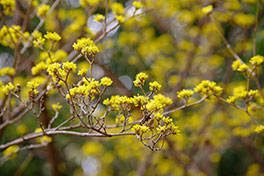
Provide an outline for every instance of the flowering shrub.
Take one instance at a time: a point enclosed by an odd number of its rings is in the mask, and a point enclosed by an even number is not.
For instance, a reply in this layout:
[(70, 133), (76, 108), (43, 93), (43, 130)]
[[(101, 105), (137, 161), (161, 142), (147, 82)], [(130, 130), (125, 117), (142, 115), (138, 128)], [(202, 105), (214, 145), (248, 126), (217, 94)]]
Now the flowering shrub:
[[(264, 36), (261, 25), (263, 0), (230, 0), (207, 2), (178, 0), (136, 0), (126, 1), (92, 0), (68, 1), (58, 0), (42, 1), (34, 0), (30, 1), (0, 0), (1, 9), (0, 50), (0, 140), (0, 164), (8, 168), (0, 174), (8, 174), (9, 162), (14, 162), (18, 174), (26, 173), (34, 175), (42, 172), (28, 169), (34, 158), (46, 158), (53, 175), (67, 174), (106, 175), (123, 175), (128, 172), (132, 175), (172, 175), (214, 175), (217, 171), (219, 175), (254, 175), (263, 174), (263, 147), (263, 81), (262, 65), (264, 61), (262, 44)], [(236, 150), (237, 146), (245, 150), (248, 155), (246, 164), (238, 163), (241, 170), (227, 170), (225, 157), (230, 149)], [(124, 167), (115, 163), (123, 163), (127, 165), (132, 162), (135, 166)], [(25, 159), (25, 164), (20, 166), (19, 162)], [(47, 157), (40, 152), (47, 152)], [(66, 164), (70, 159), (72, 163)], [(103, 140), (97, 138), (109, 138)], [(219, 171), (213, 168), (217, 166)]]

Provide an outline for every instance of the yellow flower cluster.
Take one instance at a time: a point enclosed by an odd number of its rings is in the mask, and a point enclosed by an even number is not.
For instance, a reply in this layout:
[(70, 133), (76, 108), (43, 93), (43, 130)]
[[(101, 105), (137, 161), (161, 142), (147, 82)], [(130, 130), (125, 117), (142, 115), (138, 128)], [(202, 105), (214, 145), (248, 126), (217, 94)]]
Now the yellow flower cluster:
[(66, 95), (66, 99), (67, 97), (68, 99), (72, 97), (73, 98), (77, 96), (78, 95), (80, 95), (84, 97), (89, 97), (90, 99), (94, 99), (94, 97), (100, 93), (100, 88), (101, 84), (97, 80), (89, 78), (89, 82), (85, 79), (82, 80), (82, 85), (80, 85), (76, 87), (72, 88), (69, 90), (69, 94)]
[(4, 14), (7, 16), (12, 16), (15, 8), (16, 3), (15, 0), (0, 0), (0, 4), (3, 6)]
[(105, 88), (106, 87), (110, 86), (113, 82), (109, 77), (104, 77), (100, 80), (101, 82), (101, 86), (102, 84)]
[(179, 127), (175, 125), (174, 124), (172, 118), (168, 117), (165, 117), (159, 113), (157, 113), (156, 115), (155, 113), (155, 118), (159, 123), (162, 119), (162, 124), (164, 125), (159, 125), (156, 129), (158, 134), (162, 133), (167, 135), (172, 134), (179, 134), (180, 132)]
[(15, 69), (10, 67), (6, 67), (1, 69), (0, 70), (0, 76), (2, 76), (7, 75), (14, 76), (15, 72)]
[(181, 99), (188, 99), (195, 93), (191, 90), (184, 90), (186, 89), (182, 90), (179, 92), (177, 92), (177, 97)]
[(10, 159), (14, 159), (16, 156), (17, 151), (18, 153), (19, 147), (18, 145), (13, 145), (4, 150), (3, 154), (5, 157), (9, 157)]
[(62, 107), (63, 106), (58, 103), (55, 104), (52, 104), (52, 109), (55, 111), (59, 111)]
[(134, 1), (133, 3), (133, 7), (134, 5), (135, 9), (139, 9), (143, 7), (143, 4), (142, 3), (138, 1)]
[(56, 82), (60, 80), (61, 79), (65, 80), (67, 74), (65, 70), (61, 69), (61, 64), (57, 63), (53, 63), (53, 64), (48, 65), (47, 71), (52, 78), (54, 82)]
[(67, 61), (63, 63), (62, 68), (66, 70), (68, 72), (73, 71), (71, 72), (75, 72), (77, 67), (75, 63)]
[(137, 106), (141, 107), (141, 111), (142, 110), (144, 109), (146, 104), (148, 103), (149, 99), (150, 98), (140, 95), (136, 95), (138, 96), (134, 96), (134, 101), (135, 99), (134, 103), (135, 107), (139, 107)]
[(163, 112), (163, 108), (173, 103), (173, 102), (169, 97), (165, 97), (165, 96), (161, 94), (158, 94), (153, 96), (153, 100), (152, 98), (146, 105), (146, 109), (152, 113), (153, 112)]
[(253, 68), (253, 71), (255, 71), (254, 68), (261, 65), (264, 61), (264, 57), (259, 55), (255, 55), (257, 56), (252, 57), (249, 61), (250, 64), (245, 64), (238, 60), (234, 61), (232, 65), (232, 69), (235, 71), (238, 71), (243, 72), (247, 74), (251, 74), (248, 72), (250, 72), (250, 68), (254, 67)]
[(257, 97), (258, 95), (259, 97), (259, 93), (258, 90), (251, 90), (247, 91), (243, 90), (235, 93), (234, 94), (233, 96), (229, 96), (227, 100), (226, 99), (227, 103), (234, 104), (232, 103), (236, 103), (234, 102), (238, 99), (243, 99), (248, 101)]
[(78, 75), (82, 76), (86, 76), (88, 71), (89, 70), (85, 68), (81, 68), (83, 69), (79, 70)]
[(61, 40), (61, 36), (55, 32), (46, 32), (48, 33), (43, 36), (48, 40), (54, 41), (58, 41)]
[(42, 33), (36, 30), (37, 31), (33, 31), (32, 35), (34, 38), (33, 43), (34, 47), (38, 48), (42, 48), (46, 40), (47, 39), (43, 38)]
[(160, 126), (156, 129), (158, 134), (166, 132), (166, 128), (167, 130), (166, 126), (162, 126), (158, 125)]
[(46, 64), (50, 64), (56, 62), (60, 62), (64, 60), (66, 57), (67, 59), (67, 53), (63, 50), (57, 50), (54, 54), (54, 52), (47, 53), (49, 52), (44, 51), (46, 52), (41, 52), (40, 55), (40, 59), (42, 60), (46, 60)]
[(78, 39), (77, 42), (72, 45), (74, 49), (80, 52), (85, 55), (94, 55), (99, 52), (99, 49), (90, 38), (80, 38), (82, 39)]
[(35, 89), (41, 84), (38, 82), (34, 81), (30, 81), (28, 82), (27, 83), (27, 87), (31, 88), (30, 89), (30, 93), (34, 94), (35, 95), (39, 93), (40, 92)]
[(115, 2), (115, 3), (112, 4), (111, 7), (112, 10), (115, 15), (115, 17), (118, 22), (118, 23), (122, 24), (120, 23), (124, 23), (125, 19), (123, 15), (124, 14), (124, 10), (125, 10), (123, 5), (120, 3)]
[(139, 105), (137, 101), (132, 97), (123, 96), (115, 95), (114, 97), (113, 95), (110, 99), (108, 98), (103, 101), (103, 105), (104, 104), (109, 107), (112, 111), (117, 111), (121, 109), (123, 109), (130, 110), (132, 106), (137, 106)]
[(149, 127), (148, 127), (144, 125), (141, 125), (137, 124), (132, 127), (132, 128), (135, 132), (137, 134), (141, 136), (145, 133), (149, 131)]
[(226, 98), (227, 103), (233, 104), (234, 102), (235, 104), (236, 98), (235, 96), (229, 96), (227, 100)]
[(123, 5), (120, 3), (115, 2), (115, 4), (114, 2), (111, 6), (111, 8), (113, 12), (116, 16), (123, 15), (124, 11), (125, 10)]
[(261, 65), (264, 61), (264, 57), (262, 56), (259, 55), (255, 56), (250, 59), (250, 63), (253, 65), (257, 66)]
[(208, 14), (211, 12), (212, 12), (213, 8), (213, 6), (211, 5), (207, 6), (202, 8), (202, 12), (207, 15)]
[(104, 15), (100, 14), (96, 14), (98, 15), (94, 15), (94, 19), (92, 20), (99, 22), (103, 22), (105, 19)]
[(121, 24), (124, 23), (125, 19), (124, 16), (118, 15), (114, 16), (116, 17), (116, 20), (119, 21), (117, 22)]
[(31, 73), (32, 71), (32, 75), (36, 75), (40, 73), (42, 71), (47, 69), (47, 63), (46, 65), (43, 61), (39, 63), (35, 66), (33, 68), (32, 66)]
[(145, 82), (148, 77), (148, 75), (142, 72), (136, 75), (136, 80), (134, 81), (133, 82), (136, 87), (143, 86)]
[(41, 18), (43, 17), (47, 17), (46, 16), (50, 8), (50, 5), (42, 4), (44, 5), (39, 6), (37, 10), (37, 16)]
[(256, 127), (254, 131), (256, 133), (264, 133), (264, 126), (262, 125), (260, 125)]
[(161, 85), (156, 81), (152, 82), (150, 82), (149, 85), (149, 90), (155, 92), (156, 92), (160, 91), (161, 87)]
[(245, 64), (242, 64), (241, 61), (237, 60), (233, 62), (232, 66), (233, 70), (243, 72), (247, 72), (248, 68), (249, 67)]
[(2, 90), (7, 96), (13, 89), (14, 91), (14, 85), (10, 82), (6, 85), (2, 86)]
[(37, 40), (33, 40), (34, 47), (39, 48), (40, 48), (44, 45), (45, 41), (45, 38), (39, 37), (37, 38), (35, 39)]
[(160, 113), (156, 113), (155, 115), (155, 119), (158, 121), (162, 120), (164, 116)]
[(218, 87), (215, 82), (212, 82), (208, 80), (203, 80), (200, 84), (195, 87), (194, 90), (195, 92), (200, 93), (201, 93), (203, 97), (208, 96), (209, 100), (211, 97), (212, 96), (220, 96), (222, 93), (223, 87), (222, 89), (219, 85)]
[(87, 7), (89, 4), (89, 6), (93, 6), (97, 5), (100, 1), (101, 0), (80, 0), (80, 5), (83, 7)]
[[(118, 96), (113, 96), (109, 99), (108, 97), (103, 103), (106, 105), (112, 110), (117, 111), (121, 109), (126, 109), (130, 110), (133, 107), (140, 107), (141, 111), (145, 109), (152, 113), (155, 112), (162, 112), (164, 107), (169, 105), (172, 104), (172, 100), (170, 98), (166, 97), (161, 94), (153, 95), (153, 99), (149, 100), (149, 97), (139, 95), (132, 97), (122, 96), (116, 95)], [(148, 77), (149, 76), (144, 73), (141, 73), (137, 74), (136, 79), (134, 82), (135, 86), (140, 87), (138, 86), (143, 86), (145, 82)], [(161, 85), (155, 81), (149, 84), (150, 86), (150, 90), (154, 92), (160, 91)]]
[[(36, 141), (41, 144), (47, 144), (51, 142), (52, 142), (52, 137), (50, 137), (46, 135), (44, 135), (44, 136), (36, 138)], [(35, 131), (35, 133), (37, 133), (42, 132), (41, 128), (37, 128)]]
[[(21, 39), (23, 41), (25, 41), (25, 37), (26, 39), (28, 35), (29, 36), (28, 32), (24, 32), (24, 34), (21, 30), (21, 27), (16, 25), (12, 25), (11, 27), (3, 26), (0, 31), (0, 44), (7, 46), (11, 48), (14, 48), (16, 43)], [(21, 37), (22, 33), (24, 37)]]

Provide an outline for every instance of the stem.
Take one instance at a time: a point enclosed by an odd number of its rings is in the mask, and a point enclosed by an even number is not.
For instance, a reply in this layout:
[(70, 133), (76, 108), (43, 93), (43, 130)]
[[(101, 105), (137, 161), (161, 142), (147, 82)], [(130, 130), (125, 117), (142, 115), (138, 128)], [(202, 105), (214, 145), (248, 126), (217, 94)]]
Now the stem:
[(259, 0), (257, 0), (256, 18), (255, 20), (256, 20), (255, 24), (256, 24), (254, 29), (254, 33), (253, 48), (253, 56), (255, 56), (257, 52), (257, 39), (258, 25), (259, 10)]

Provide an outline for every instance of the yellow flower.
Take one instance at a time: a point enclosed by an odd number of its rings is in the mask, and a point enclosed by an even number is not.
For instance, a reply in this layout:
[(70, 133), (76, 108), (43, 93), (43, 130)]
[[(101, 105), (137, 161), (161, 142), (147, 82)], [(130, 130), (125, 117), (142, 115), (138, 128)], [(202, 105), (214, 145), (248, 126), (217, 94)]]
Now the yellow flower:
[[(19, 34), (23, 33), (23, 35), (26, 35), (22, 32), (21, 27), (22, 26), (12, 25), (11, 27), (7, 27), (5, 24), (0, 30), (0, 43), (5, 46), (7, 46), (13, 49), (14, 49), (16, 45), (15, 45), (20, 39), (25, 41), (24, 38), (19, 37), (22, 36)], [(11, 38), (12, 36), (12, 40)], [(11, 41), (13, 42), (10, 42)]]
[(161, 94), (158, 94), (153, 96), (153, 100), (152, 98), (146, 105), (146, 109), (151, 112), (163, 112), (163, 108), (173, 103), (173, 102), (170, 98), (166, 97)]
[(138, 87), (144, 85), (145, 81), (148, 77), (148, 75), (142, 72), (136, 75), (136, 80), (134, 81), (133, 82), (136, 87)]
[(257, 90), (249, 90), (247, 94), (249, 97), (254, 98), (258, 97), (259, 95), (259, 91)]
[[(36, 141), (41, 144), (47, 144), (51, 142), (52, 142), (52, 137), (51, 137), (44, 135), (44, 136), (36, 138)], [(42, 132), (42, 129), (41, 128), (37, 128), (35, 131), (35, 133), (37, 133)]]
[(10, 67), (6, 67), (1, 69), (0, 70), (0, 76), (2, 76), (7, 75), (14, 76), (15, 72), (15, 69)]
[(43, 44), (44, 46), (45, 40), (45, 39), (41, 37), (39, 37), (35, 40), (33, 40), (34, 47), (38, 48), (42, 48)]
[(62, 39), (61, 38), (56, 32), (46, 32), (48, 33), (43, 36), (48, 40), (54, 41), (58, 41)]
[(141, 125), (137, 124), (132, 127), (132, 128), (135, 132), (137, 134), (141, 135), (145, 133), (149, 130), (149, 127), (148, 127), (144, 125)]
[(122, 15), (123, 14), (125, 9), (124, 8), (122, 4), (120, 3), (115, 2), (115, 3), (112, 4), (111, 7), (112, 10), (115, 15)]
[(223, 87), (222, 89), (219, 85), (218, 87), (215, 82), (212, 82), (207, 80), (203, 80), (200, 84), (195, 87), (197, 88), (194, 88), (194, 91), (198, 93), (201, 93), (203, 97), (204, 96), (210, 96), (207, 98), (211, 98), (209, 97), (213, 95), (217, 96), (220, 96), (222, 93)]
[(15, 0), (0, 0), (0, 4), (3, 6), (4, 14), (7, 16), (12, 16), (15, 8), (16, 3)]
[(164, 116), (160, 113), (156, 113), (155, 115), (155, 119), (158, 121), (161, 121), (159, 120), (163, 119)]
[(250, 59), (250, 63), (253, 65), (254, 65), (258, 66), (264, 62), (264, 57), (262, 56), (259, 55), (255, 56)]
[(165, 126), (160, 126), (160, 124), (158, 128), (156, 128), (158, 134), (163, 133), (167, 130), (167, 127)]
[(3, 155), (10, 158), (10, 159), (14, 159), (16, 156), (16, 152), (18, 152), (19, 148), (19, 146), (17, 145), (13, 145), (4, 150)]
[(116, 17), (115, 15), (116, 19), (118, 22), (119, 23), (121, 24), (124, 23), (125, 19), (122, 15), (116, 15)]
[(134, 0), (133, 5), (136, 9), (139, 9), (143, 7), (143, 4), (141, 2), (135, 1)]
[(90, 45), (94, 44), (94, 42), (89, 38), (82, 38), (80, 39), (79, 39), (72, 45), (75, 50), (80, 51), (85, 47), (89, 46)]
[(179, 92), (177, 92), (178, 96), (176, 97), (180, 98), (184, 98), (187, 99), (191, 97), (194, 93), (192, 90), (184, 90), (186, 89), (183, 90)]
[(28, 82), (27, 83), (27, 87), (32, 88), (30, 89), (35, 89), (41, 84), (38, 82), (34, 81), (30, 81)]
[(107, 87), (111, 85), (113, 81), (108, 77), (103, 77), (101, 80), (101, 85), (104, 85), (102, 86)]
[(248, 70), (248, 66), (245, 64), (241, 64), (243, 65), (240, 65), (238, 69), (237, 70), (237, 71), (246, 72)]
[(55, 103), (57, 104), (52, 104), (52, 109), (55, 111), (59, 111), (62, 107), (63, 106), (59, 104), (61, 103)]
[(45, 17), (47, 14), (50, 8), (50, 5), (42, 4), (44, 5), (39, 6), (39, 7), (37, 11), (37, 15), (40, 17)]
[(82, 68), (78, 73), (78, 75), (82, 76), (86, 76), (88, 71), (88, 69), (84, 68)]
[(234, 61), (232, 65), (232, 69), (235, 71), (239, 69), (239, 68), (242, 64), (239, 60), (235, 60), (237, 61)]
[(32, 34), (33, 37), (36, 38), (42, 37), (42, 33), (37, 30), (34, 30)]
[(207, 13), (208, 15), (211, 11), (212, 13), (213, 7), (212, 5), (208, 5), (208, 6), (202, 8), (202, 12), (207, 15)]
[(3, 92), (7, 95), (14, 89), (14, 86), (10, 81), (7, 85), (3, 86), (2, 87)]
[(264, 126), (262, 125), (260, 125), (256, 127), (254, 132), (257, 133), (263, 133), (264, 131)]
[(227, 103), (233, 104), (235, 102), (236, 98), (235, 96), (229, 96), (227, 100), (226, 99)]
[(82, 7), (86, 7), (88, 5), (93, 6), (97, 5), (100, 1), (101, 0), (80, 0), (80, 4)]
[(87, 46), (82, 49), (81, 52), (83, 54), (94, 55), (98, 53), (99, 52), (99, 48), (94, 44)]
[(62, 65), (58, 63), (54, 63), (49, 65), (48, 66), (48, 70), (47, 68), (48, 73), (52, 76), (52, 74), (58, 71), (61, 66)]
[(180, 133), (179, 127), (174, 125), (175, 124), (171, 123), (167, 126), (167, 129), (169, 129), (171, 133), (175, 135), (179, 135)]
[(158, 82), (154, 81), (155, 82), (150, 82), (149, 85), (149, 90), (155, 92), (156, 92), (160, 91), (161, 87), (161, 86)]
[(37, 66), (32, 67), (31, 71), (32, 73), (32, 75), (36, 75), (40, 73), (42, 71), (47, 69), (47, 64), (43, 63), (45, 62), (41, 62), (36, 65)]
[(38, 94), (40, 92), (35, 89), (41, 84), (39, 82), (33, 81), (29, 81), (31, 82), (27, 82), (27, 87), (31, 88), (30, 89), (30, 93), (32, 93), (34, 95)]
[(64, 80), (65, 78), (66, 80), (66, 76), (67, 74), (65, 70), (60, 68), (61, 66), (62, 65), (58, 63), (54, 63), (49, 65), (48, 66), (47, 71), (52, 78), (54, 82), (57, 82), (59, 78)]
[(168, 124), (172, 123), (172, 119), (169, 117), (163, 117), (162, 119), (165, 124), (166, 125), (170, 125)]
[(68, 71), (72, 71), (75, 72), (76, 71), (76, 67), (77, 67), (75, 63), (67, 61), (65, 63), (64, 61), (62, 68)]
[(104, 15), (100, 14), (96, 14), (98, 15), (94, 15), (94, 19), (92, 20), (99, 22), (101, 22), (105, 20), (105, 19)]
[(80, 38), (82, 39), (78, 39), (77, 42), (72, 45), (74, 49), (82, 53), (82, 54), (89, 55), (94, 55), (99, 52), (99, 49), (90, 38)]

